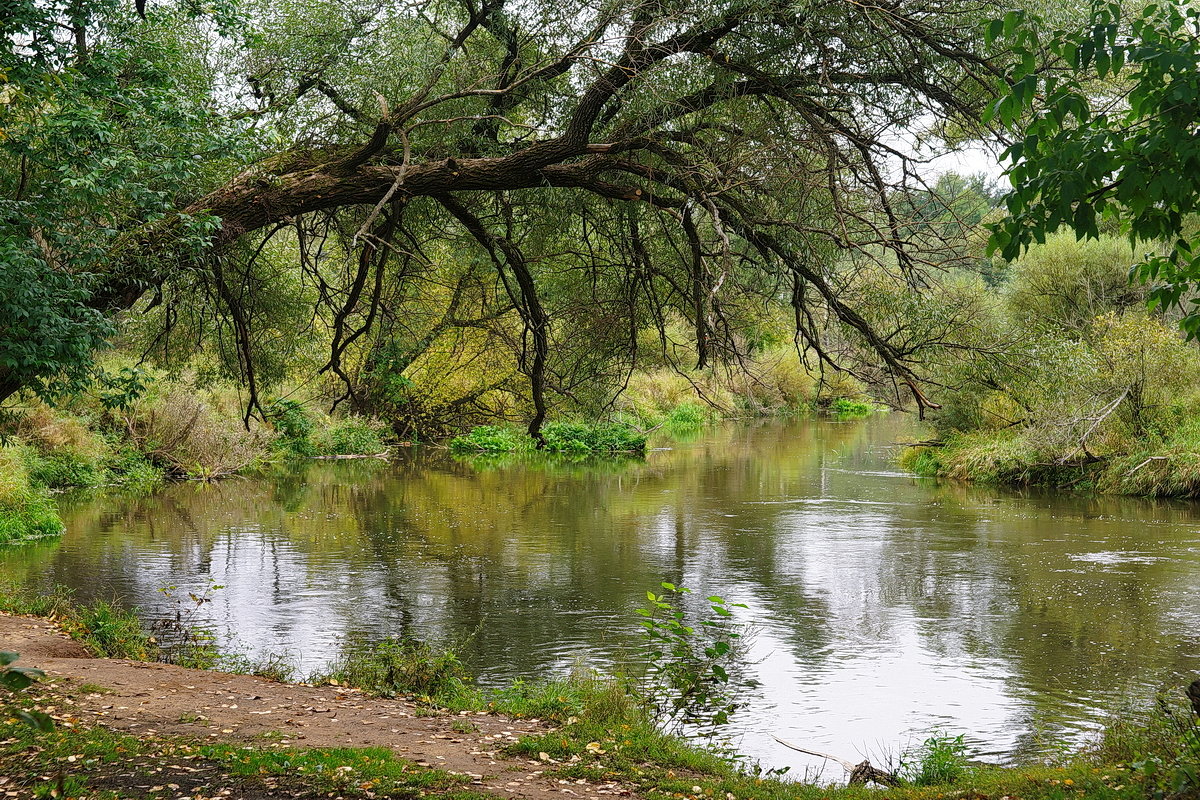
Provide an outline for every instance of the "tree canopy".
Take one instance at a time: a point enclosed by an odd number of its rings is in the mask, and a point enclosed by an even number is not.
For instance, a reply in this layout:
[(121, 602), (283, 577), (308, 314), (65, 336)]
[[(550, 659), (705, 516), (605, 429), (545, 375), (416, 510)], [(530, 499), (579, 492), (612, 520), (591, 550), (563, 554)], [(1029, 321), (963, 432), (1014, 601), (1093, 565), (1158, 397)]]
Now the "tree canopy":
[(961, 256), (924, 226), (904, 224), (902, 197), (921, 186), (917, 155), (903, 143), (915, 131), (972, 130), (1002, 70), (986, 56), (979, 22), (991, 12), (987, 4), (955, 0), (849, 3), (838, 0), (617, 0), (613, 2), (301, 2), (218, 6), (215, 17), (188, 3), (151, 5), (145, 21), (113, 0), (9, 1), (15, 13), (3, 15), (0, 98), (0, 242), (9, 262), (5, 298), (36, 297), (42, 308), (32, 321), (11, 312), (0, 325), (0, 398), (24, 387), (49, 393), (61, 379), (79, 380), (115, 312), (159, 313), (165, 334), (185, 318), (226, 331), (229, 355), (248, 380), (252, 407), (271, 368), (256, 353), (256, 342), (321, 326), (331, 342), (323, 370), (341, 376), (353, 401), (372, 365), (405, 360), (392, 344), (414, 321), (404, 304), (416, 294), (435, 292), (443, 305), (424, 325), (475, 326), (511, 316), (519, 323), (511, 338), (536, 407), (534, 431), (545, 414), (545, 393), (586, 391), (602, 361), (619, 372), (635, 355), (638, 330), (676, 316), (691, 325), (698, 367), (737, 358), (765, 303), (785, 298), (804, 351), (835, 367), (823, 330), (844, 325), (924, 405), (914, 349), (895, 346), (846, 295), (847, 269), (875, 269), (917, 286), (925, 269)]

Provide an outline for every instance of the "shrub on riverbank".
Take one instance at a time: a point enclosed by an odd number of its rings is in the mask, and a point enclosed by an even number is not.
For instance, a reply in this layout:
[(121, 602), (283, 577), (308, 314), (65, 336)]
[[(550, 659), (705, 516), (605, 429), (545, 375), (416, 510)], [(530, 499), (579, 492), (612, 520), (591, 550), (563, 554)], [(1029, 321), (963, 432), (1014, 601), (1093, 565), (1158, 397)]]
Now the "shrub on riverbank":
[(22, 459), (15, 448), (0, 446), (0, 544), (61, 534), (62, 524), (46, 491), (32, 484)]
[(290, 400), (268, 406), (268, 424), (244, 416), (240, 394), (232, 384), (210, 383), (200, 387), (195, 380), (158, 373), (139, 373), (139, 390), (110, 407), (94, 397), (82, 394), (56, 407), (34, 400), (12, 409), (0, 423), (0, 433), (9, 437), (32, 486), (53, 489), (115, 486), (151, 489), (167, 478), (212, 479), (258, 467), (280, 451), (300, 455), (373, 455), (386, 451), (383, 422), (357, 415), (335, 418)]
[(943, 408), (931, 416), (941, 447), (906, 452), (902, 463), (920, 474), (990, 483), (1094, 490), (1111, 493), (1187, 497), (1200, 495), (1200, 347), (1186, 340), (1173, 321), (1143, 307), (1144, 291), (1123, 284), (1129, 256), (1128, 245), (1108, 240), (1083, 244), (1054, 237), (1015, 266), (1013, 281), (1002, 289), (1002, 314), (988, 323), (992, 329), (989, 347), (947, 366), (935, 379), (956, 389), (943, 395)]
[(272, 450), (286, 455), (305, 457), (348, 455), (376, 455), (386, 451), (386, 425), (380, 420), (358, 416), (332, 418), (293, 400), (280, 400), (267, 407), (266, 415), (275, 432)]

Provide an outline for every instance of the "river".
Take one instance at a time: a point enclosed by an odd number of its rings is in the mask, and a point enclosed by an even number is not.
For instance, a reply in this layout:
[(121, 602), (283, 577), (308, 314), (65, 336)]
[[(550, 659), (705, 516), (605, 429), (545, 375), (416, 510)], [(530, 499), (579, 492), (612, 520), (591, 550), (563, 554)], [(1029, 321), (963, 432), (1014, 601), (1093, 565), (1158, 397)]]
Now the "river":
[(748, 606), (739, 616), (754, 627), (744, 669), (756, 681), (729, 729), (739, 748), (764, 764), (813, 775), (823, 764), (776, 744), (771, 735), (854, 760), (884, 761), (934, 731), (965, 735), (974, 755), (1000, 761), (1035, 756), (1086, 736), (1108, 715), (1200, 674), (1200, 506), (1189, 503), (993, 491), (914, 478), (894, 467), (897, 439), (914, 432), (904, 417), (887, 415), (851, 422), (805, 420), (723, 425), (630, 462), (572, 463), (456, 459), (439, 448), (404, 448), (393, 461), (314, 462), (265, 477), (172, 485), (148, 497), (64, 497), (65, 537), (8, 549), (0, 555), (2, 575), (30, 585), (66, 584), (85, 599), (120, 597), (154, 615), (173, 607), (161, 588), (200, 592), (220, 584), (201, 611), (227, 646), (250, 653), (279, 652), (304, 671), (328, 661), (347, 634), (408, 635), (455, 646), (483, 683), (495, 684), (588, 666), (610, 670), (638, 641), (634, 609), (664, 580)]

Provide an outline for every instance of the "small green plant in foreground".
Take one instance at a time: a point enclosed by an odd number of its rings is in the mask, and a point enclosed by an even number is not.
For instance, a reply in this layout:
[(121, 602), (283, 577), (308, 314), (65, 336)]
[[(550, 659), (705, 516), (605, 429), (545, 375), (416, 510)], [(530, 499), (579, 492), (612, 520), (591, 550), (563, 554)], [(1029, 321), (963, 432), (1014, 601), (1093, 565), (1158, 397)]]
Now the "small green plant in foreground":
[(968, 750), (964, 735), (957, 736), (935, 735), (927, 738), (915, 752), (906, 753), (902, 756), (897, 773), (900, 779), (915, 786), (926, 786), (955, 784), (970, 774), (970, 766), (967, 754)]
[[(19, 653), (5, 651), (0, 653), (0, 688), (12, 693), (23, 691), (32, 685), (34, 681), (45, 676), (44, 671), (34, 668), (13, 666), (19, 658)], [(16, 718), (35, 730), (46, 732), (54, 729), (53, 721), (48, 715), (40, 711), (22, 708), (18, 708), (12, 711)]]
[(733, 661), (736, 643), (743, 633), (731, 622), (732, 608), (745, 608), (744, 604), (730, 604), (717, 595), (706, 598), (712, 617), (701, 619), (696, 627), (687, 624), (681, 599), (692, 590), (665, 582), (661, 584), (663, 594), (647, 593), (648, 606), (636, 610), (645, 631), (645, 670), (640, 690), (645, 702), (676, 731), (685, 725), (708, 727), (726, 724), (736, 705), (736, 689), (727, 666)]

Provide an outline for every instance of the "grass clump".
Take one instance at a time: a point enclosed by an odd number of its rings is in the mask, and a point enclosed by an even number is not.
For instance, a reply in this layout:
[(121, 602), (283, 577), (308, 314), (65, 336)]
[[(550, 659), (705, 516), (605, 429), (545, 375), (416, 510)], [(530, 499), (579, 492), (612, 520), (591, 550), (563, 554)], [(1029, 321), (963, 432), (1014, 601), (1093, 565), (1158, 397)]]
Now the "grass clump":
[(157, 645), (143, 627), (135, 611), (104, 600), (82, 603), (75, 599), (71, 590), (57, 586), (47, 592), (6, 583), (0, 586), (0, 613), (51, 618), (69, 636), (82, 644), (98, 657), (115, 658), (146, 661), (156, 659), (158, 652)]
[(353, 416), (333, 420), (317, 437), (316, 445), (319, 455), (373, 455), (381, 453), (387, 449), (382, 436), (383, 425), (377, 421), (364, 417)]
[(353, 638), (344, 643), (337, 659), (329, 671), (314, 677), (312, 682), (328, 682), (361, 689), (371, 694), (385, 697), (408, 696), (445, 706), (458, 704), (463, 696), (471, 693), (467, 672), (455, 654), (448, 650), (439, 650), (415, 639), (390, 637), (376, 641)]
[(63, 526), (52, 501), (44, 489), (33, 485), (21, 457), (14, 448), (4, 447), (0, 449), (0, 544), (59, 535), (63, 532)]
[(450, 450), (455, 453), (503, 453), (524, 452), (533, 449), (534, 443), (532, 439), (514, 427), (499, 425), (482, 425), (474, 428), (466, 434), (452, 438), (449, 443)]
[(968, 758), (968, 748), (965, 742), (965, 737), (961, 734), (953, 737), (939, 734), (928, 738), (913, 752), (905, 753), (897, 770), (898, 776), (901, 780), (914, 786), (928, 786), (956, 784), (969, 776), (972, 768)]
[(135, 611), (125, 609), (115, 604), (102, 600), (97, 600), (89, 604), (73, 606), (65, 615), (58, 618), (58, 623), (66, 633), (86, 646), (99, 657), (146, 661), (154, 659), (157, 649), (155, 641), (144, 629)]
[(831, 400), (825, 408), (826, 413), (842, 418), (853, 418), (867, 416), (877, 411), (878, 407), (874, 404), (861, 399), (846, 397), (836, 397)]

